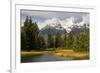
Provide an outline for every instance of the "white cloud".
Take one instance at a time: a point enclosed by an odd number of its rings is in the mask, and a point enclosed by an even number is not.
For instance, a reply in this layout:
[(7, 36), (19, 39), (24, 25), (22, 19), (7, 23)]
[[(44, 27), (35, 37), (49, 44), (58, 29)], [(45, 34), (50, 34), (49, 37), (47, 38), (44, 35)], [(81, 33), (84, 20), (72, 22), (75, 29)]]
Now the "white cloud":
[(75, 25), (74, 20), (76, 19), (73, 17), (69, 17), (71, 18), (68, 18), (62, 21), (60, 21), (62, 25), (65, 29), (70, 30), (70, 28), (73, 28), (71, 27)]
[(39, 22), (37, 23), (39, 28), (40, 29), (41, 29), (47, 25), (45, 22)]
[(64, 27), (67, 31), (71, 31), (71, 28), (76, 25), (79, 26), (83, 26), (84, 24), (89, 22), (89, 19), (85, 16), (83, 16), (82, 19), (83, 20), (79, 22), (75, 21), (77, 19), (75, 17), (71, 17), (64, 19), (66, 20), (61, 20), (58, 18), (54, 17), (50, 19), (43, 21), (45, 22), (40, 22), (38, 23), (39, 29), (40, 29), (46, 26), (47, 25), (56, 26), (56, 24), (61, 24), (63, 28)]
[(83, 16), (83, 21), (87, 24), (91, 23), (89, 21), (90, 19), (88, 14), (87, 14)]
[[(40, 29), (46, 26), (46, 25), (50, 25), (54, 27), (55, 26), (58, 24), (61, 24), (63, 28), (64, 27), (67, 31), (70, 31), (72, 27), (76, 25), (79, 26), (83, 26), (85, 24), (89, 24), (89, 15), (88, 14), (82, 15), (81, 18), (82, 18), (80, 22), (78, 19), (80, 19), (80, 18), (73, 16), (68, 17), (62, 20), (59, 18), (54, 16), (54, 17), (47, 19), (43, 21), (38, 22), (40, 21), (37, 22), (39, 29)], [(22, 18), (21, 21), (21, 26), (25, 25), (24, 24), (25, 18)], [(28, 12), (30, 13), (26, 12), (27, 13), (31, 15), (34, 13), (30, 12)]]
[(63, 26), (61, 27), (65, 27), (64, 28), (69, 30), (71, 27), (75, 25), (74, 21), (74, 17), (66, 18), (65, 20), (61, 20), (58, 18), (53, 17), (52, 19), (49, 19), (43, 22), (39, 22), (38, 25), (40, 29), (47, 25), (53, 26), (53, 27), (57, 25), (57, 24), (61, 24)]
[(25, 20), (26, 16), (30, 16), (34, 18), (32, 20), (37, 22), (37, 23), (39, 27), (39, 29), (40, 29), (47, 25), (48, 24), (52, 24), (52, 26), (55, 26), (55, 24), (60, 24), (65, 28), (68, 30), (70, 30), (70, 28), (71, 28), (75, 25), (82, 26), (84, 23), (89, 24), (89, 13), (81, 13), (67, 12), (63, 12), (49, 11), (40, 11), (36, 10), (38, 11), (30, 10), (22, 10), (21, 13), (21, 24), (22, 26)]
[(57, 18), (56, 19), (55, 17), (50, 19), (43, 21), (45, 22), (38, 22), (39, 29), (43, 28), (44, 26), (49, 25), (53, 27), (55, 27), (57, 23), (58, 24), (62, 24), (60, 22), (61, 20)]
[(52, 26), (56, 26), (56, 24), (60, 24), (60, 19), (53, 17), (55, 18), (50, 19), (45, 22), (46, 24), (51, 25), (52, 23)]
[(22, 19), (21, 22), (21, 26), (24, 26), (24, 23), (25, 19)]

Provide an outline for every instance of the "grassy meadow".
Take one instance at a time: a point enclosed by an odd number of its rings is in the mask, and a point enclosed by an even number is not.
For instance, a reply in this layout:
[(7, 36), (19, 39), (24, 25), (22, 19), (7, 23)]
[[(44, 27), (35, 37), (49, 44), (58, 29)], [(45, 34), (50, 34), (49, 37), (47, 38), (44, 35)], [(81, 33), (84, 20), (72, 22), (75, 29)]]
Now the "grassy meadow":
[(27, 51), (22, 51), (21, 53), (21, 57), (25, 57), (36, 56), (40, 55), (49, 54), (53, 56), (62, 57), (66, 59), (67, 57), (68, 59), (68, 57), (73, 59), (74, 60), (84, 60), (89, 59), (89, 52), (83, 51), (85, 52), (76, 51), (69, 49), (64, 49), (62, 50), (50, 50), (52, 51), (48, 50), (45, 50), (44, 51), (42, 50), (43, 51), (39, 50), (35, 51), (37, 50)]

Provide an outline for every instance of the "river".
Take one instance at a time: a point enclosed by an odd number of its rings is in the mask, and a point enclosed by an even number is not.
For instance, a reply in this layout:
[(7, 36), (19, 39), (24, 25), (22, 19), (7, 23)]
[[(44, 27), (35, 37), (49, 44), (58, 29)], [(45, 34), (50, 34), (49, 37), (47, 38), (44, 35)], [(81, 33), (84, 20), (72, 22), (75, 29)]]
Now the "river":
[(56, 56), (49, 54), (45, 54), (43, 55), (34, 56), (26, 57), (22, 57), (21, 60), (22, 63), (35, 62), (42, 62), (55, 61), (60, 61), (71, 60), (71, 58), (65, 58)]

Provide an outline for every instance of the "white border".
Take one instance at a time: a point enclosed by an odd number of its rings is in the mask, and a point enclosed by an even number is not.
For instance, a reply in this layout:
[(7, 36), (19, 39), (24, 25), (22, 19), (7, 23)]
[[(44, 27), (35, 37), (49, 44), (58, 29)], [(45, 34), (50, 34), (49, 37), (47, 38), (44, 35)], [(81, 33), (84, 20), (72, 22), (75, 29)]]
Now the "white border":
[[(92, 8), (85, 7), (87, 8), (83, 7), (67, 6), (49, 6), (37, 5), (17, 4), (11, 4), (15, 6), (13, 8), (12, 6), (11, 22), (12, 26), (11, 24), (11, 43), (12, 41), (11, 48), (12, 48), (11, 51), (11, 70), (12, 72), (27, 71), (35, 71), (42, 70), (40, 71), (44, 70), (53, 69), (73, 68), (86, 67), (95, 65), (95, 60), (96, 62), (95, 57), (95, 29), (94, 14), (95, 16), (94, 8), (90, 7)], [(53, 62), (49, 62), (33, 63), (27, 63), (21, 64), (20, 61), (20, 9), (24, 9), (37, 10), (42, 10), (57, 11), (65, 11), (69, 12), (67, 11), (74, 12), (89, 12), (90, 14), (90, 48), (93, 48), (90, 51), (90, 60), (73, 61), (69, 61)]]

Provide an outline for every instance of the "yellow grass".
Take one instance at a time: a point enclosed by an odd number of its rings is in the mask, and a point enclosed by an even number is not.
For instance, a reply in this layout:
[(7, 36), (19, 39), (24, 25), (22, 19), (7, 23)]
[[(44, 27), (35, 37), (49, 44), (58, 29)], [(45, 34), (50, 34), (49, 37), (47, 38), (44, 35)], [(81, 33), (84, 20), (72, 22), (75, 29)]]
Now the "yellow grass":
[(30, 52), (26, 51), (22, 51), (21, 54), (22, 57), (32, 56), (37, 55), (41, 55), (47, 53), (47, 51), (28, 51)]
[(27, 57), (31, 56), (40, 55), (47, 54), (48, 52), (48, 54), (61, 57), (68, 58), (68, 57), (81, 60), (82, 59), (89, 59), (89, 52), (77, 52), (70, 49), (66, 49), (62, 50), (54, 50), (50, 51), (46, 50), (47, 51), (33, 51), (35, 50), (31, 51), (27, 52), (29, 51), (21, 51), (21, 57)]
[(72, 50), (56, 50), (54, 54), (54, 55), (62, 57), (70, 57), (78, 59), (89, 59), (89, 52), (76, 52)]

